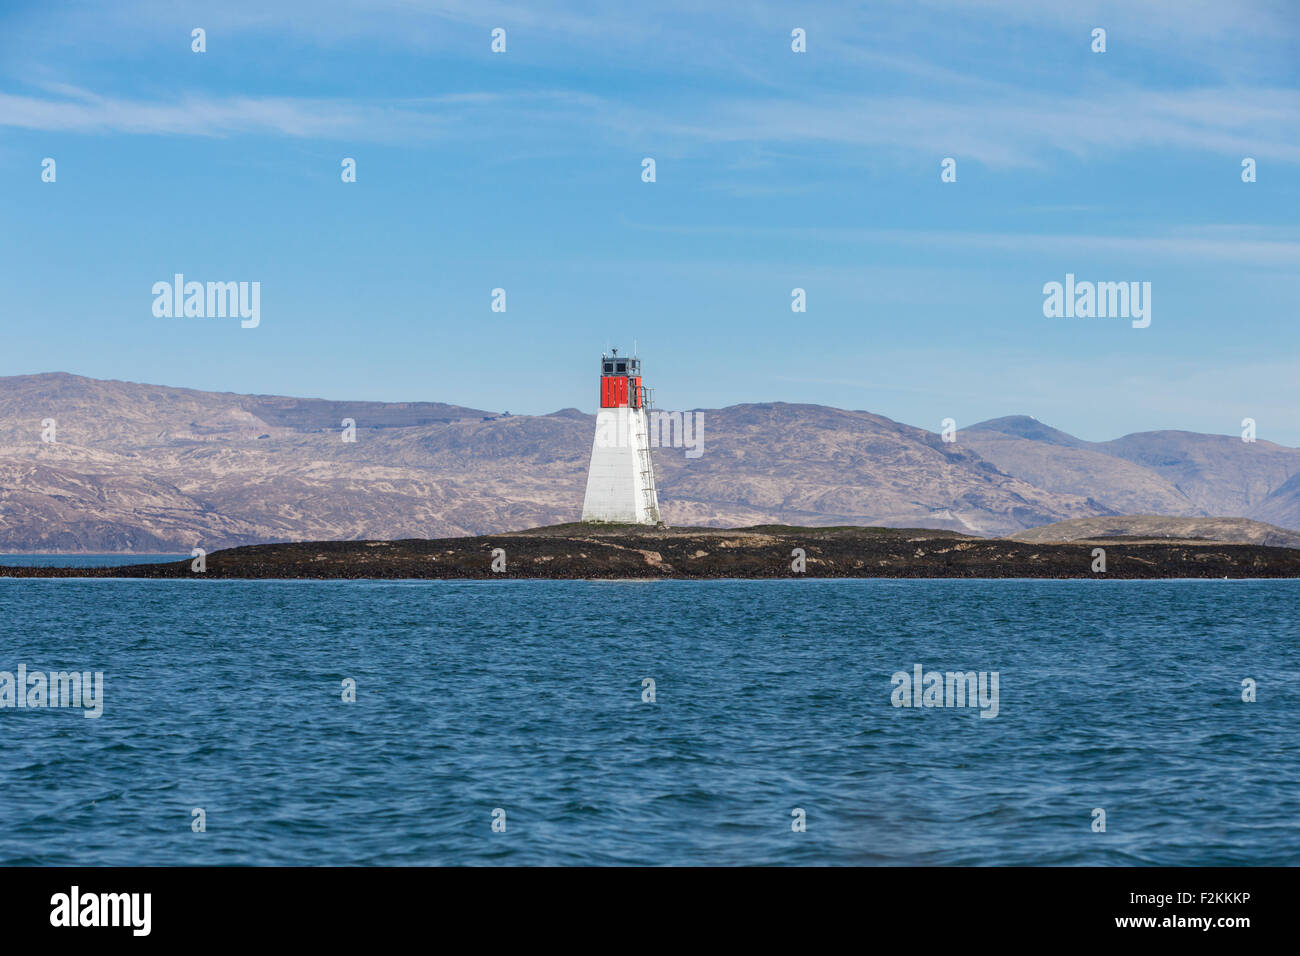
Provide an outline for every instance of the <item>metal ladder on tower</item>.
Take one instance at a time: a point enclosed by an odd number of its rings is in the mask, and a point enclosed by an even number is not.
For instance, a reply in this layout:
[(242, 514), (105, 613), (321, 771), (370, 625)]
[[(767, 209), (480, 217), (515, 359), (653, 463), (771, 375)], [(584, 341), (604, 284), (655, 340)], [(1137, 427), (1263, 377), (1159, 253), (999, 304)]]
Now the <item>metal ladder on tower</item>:
[(649, 518), (656, 523), (660, 521), (649, 439), (649, 423), (652, 404), (650, 396), (650, 389), (643, 389), (643, 401), (640, 409), (641, 423), (644, 427), (641, 431), (637, 443), (638, 464), (641, 475), (641, 491), (645, 510)]

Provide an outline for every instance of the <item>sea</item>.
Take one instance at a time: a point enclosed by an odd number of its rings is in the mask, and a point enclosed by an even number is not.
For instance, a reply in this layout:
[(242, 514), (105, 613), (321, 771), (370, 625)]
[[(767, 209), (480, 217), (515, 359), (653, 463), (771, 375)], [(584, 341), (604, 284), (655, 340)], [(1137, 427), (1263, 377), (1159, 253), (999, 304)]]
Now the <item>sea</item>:
[(99, 717), (82, 707), (0, 706), (0, 863), (7, 865), (1225, 865), (1300, 864), (1300, 581), (895, 580), (661, 581), (279, 581), (0, 578), (0, 672), (99, 674)]

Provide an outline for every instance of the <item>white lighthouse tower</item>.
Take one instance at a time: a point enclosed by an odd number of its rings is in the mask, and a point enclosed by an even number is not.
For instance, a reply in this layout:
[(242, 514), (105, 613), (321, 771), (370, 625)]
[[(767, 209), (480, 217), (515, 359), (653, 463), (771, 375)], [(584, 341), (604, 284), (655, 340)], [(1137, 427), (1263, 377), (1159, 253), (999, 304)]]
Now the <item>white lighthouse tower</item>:
[(619, 356), (614, 348), (613, 355), (601, 357), (600, 403), (582, 515), (583, 522), (603, 522), (657, 524), (660, 520), (650, 447), (647, 409), (650, 404), (649, 390), (642, 383), (639, 359)]

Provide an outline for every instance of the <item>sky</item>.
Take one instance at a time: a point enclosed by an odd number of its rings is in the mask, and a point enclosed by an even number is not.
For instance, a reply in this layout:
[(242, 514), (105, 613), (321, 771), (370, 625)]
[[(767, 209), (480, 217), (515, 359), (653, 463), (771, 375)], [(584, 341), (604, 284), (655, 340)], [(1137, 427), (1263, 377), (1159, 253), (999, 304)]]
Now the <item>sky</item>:
[[(767, 401), (806, 402), (870, 411), (931, 430), (1023, 413), (1091, 441), (1166, 427), (1233, 435), (1252, 417), (1260, 439), (1300, 446), (1300, 4), (1295, 2), (875, 0), (871, 3), (598, 3), (386, 0), (307, 2), (147, 0), (7, 2), (0, 6), (0, 376), (52, 371), (209, 390), (361, 400), (446, 402), (518, 414), (596, 408), (600, 352), (636, 348), (661, 409), (688, 409)], [(260, 282), (260, 320), (155, 316), (153, 285), (180, 273), (189, 281)], [(1136, 329), (1126, 317), (1045, 317), (1045, 283), (1075, 281), (1150, 283), (1150, 326)], [(356, 182), (342, 182), (343, 159), (356, 160)], [(804, 289), (806, 312), (791, 311), (794, 288)], [(205, 30), (206, 52), (193, 52), (193, 29)], [(1243, 182), (1243, 159), (1254, 159), (1256, 182)], [(505, 311), (492, 311), (493, 289), (505, 289)], [(944, 159), (955, 160), (955, 182), (942, 181)], [(491, 50), (496, 28), (505, 31), (505, 52)]]

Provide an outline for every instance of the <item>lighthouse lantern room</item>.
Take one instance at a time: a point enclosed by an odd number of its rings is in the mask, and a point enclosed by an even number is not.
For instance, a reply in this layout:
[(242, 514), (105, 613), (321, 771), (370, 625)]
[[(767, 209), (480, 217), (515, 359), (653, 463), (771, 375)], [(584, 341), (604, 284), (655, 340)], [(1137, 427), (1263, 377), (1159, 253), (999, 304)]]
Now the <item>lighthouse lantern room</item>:
[(660, 520), (649, 440), (648, 411), (651, 401), (650, 390), (643, 385), (639, 358), (622, 356), (614, 348), (611, 355), (601, 355), (600, 402), (582, 516), (583, 522), (657, 524)]

